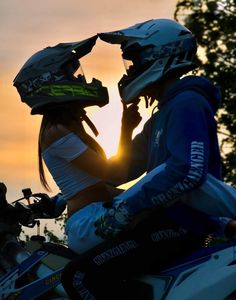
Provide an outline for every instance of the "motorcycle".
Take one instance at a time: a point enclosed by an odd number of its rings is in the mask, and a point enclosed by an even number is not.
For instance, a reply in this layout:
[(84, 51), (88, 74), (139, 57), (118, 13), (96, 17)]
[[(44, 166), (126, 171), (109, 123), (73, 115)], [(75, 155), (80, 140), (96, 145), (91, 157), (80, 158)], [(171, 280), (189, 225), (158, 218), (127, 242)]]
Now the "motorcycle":
[(65, 246), (53, 243), (47, 242), (44, 236), (38, 235), (32, 235), (29, 240), (24, 241), (19, 238), (22, 231), (22, 226), (32, 228), (40, 225), (40, 219), (48, 219), (52, 204), (51, 198), (47, 195), (41, 193), (33, 194), (30, 189), (22, 189), (23, 197), (9, 204), (6, 199), (6, 186), (0, 183), (0, 299), (6, 299), (10, 300), (17, 299), (22, 299), (26, 300), (35, 299), (62, 299), (69, 299), (60, 282), (60, 278), (65, 265), (76, 255)]
[[(50, 218), (52, 206), (51, 198), (46, 194), (39, 193), (33, 194), (30, 189), (22, 189), (23, 197), (11, 203), (6, 200), (6, 194), (7, 190), (5, 185), (1, 182), (0, 187), (0, 300), (6, 299), (9, 300), (41, 300), (45, 299), (52, 300), (62, 300), (69, 299), (61, 283), (61, 277), (64, 267), (77, 256), (68, 247), (54, 243), (46, 242), (45, 237), (38, 234), (31, 236), (29, 240), (23, 241), (20, 235), (24, 226), (32, 228), (39, 225), (41, 219), (45, 219)], [(229, 300), (236, 299), (236, 241), (226, 241), (216, 245), (199, 249), (192, 254), (160, 272), (147, 274), (132, 279), (132, 288), (138, 288), (142, 299), (147, 300)]]

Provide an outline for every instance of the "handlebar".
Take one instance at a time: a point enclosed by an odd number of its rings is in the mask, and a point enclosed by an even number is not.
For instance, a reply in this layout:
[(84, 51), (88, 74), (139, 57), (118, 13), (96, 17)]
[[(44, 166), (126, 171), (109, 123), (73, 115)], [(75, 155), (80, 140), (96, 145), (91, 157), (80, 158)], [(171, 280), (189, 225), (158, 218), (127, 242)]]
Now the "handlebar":
[[(0, 183), (0, 231), (1, 233), (1, 227), (5, 228), (7, 224), (10, 226), (13, 224), (18, 224), (29, 227), (33, 227), (37, 224), (36, 220), (41, 219), (45, 219), (54, 218), (53, 213), (54, 205), (53, 198), (50, 198), (47, 194), (41, 193), (37, 193), (33, 194), (30, 188), (22, 189), (23, 197), (18, 199), (11, 203), (8, 203), (6, 197), (7, 189), (5, 183)], [(22, 202), (27, 199), (27, 205)]]

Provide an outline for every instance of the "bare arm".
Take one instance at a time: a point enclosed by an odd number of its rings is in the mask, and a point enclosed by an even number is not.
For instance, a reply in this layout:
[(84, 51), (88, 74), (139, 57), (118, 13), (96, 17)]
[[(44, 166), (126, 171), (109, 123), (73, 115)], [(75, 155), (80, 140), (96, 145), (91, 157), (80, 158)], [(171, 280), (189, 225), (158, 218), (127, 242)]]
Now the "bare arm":
[(122, 102), (123, 106), (123, 111), (121, 129), (120, 138), (118, 148), (116, 155), (109, 159), (109, 163), (114, 170), (119, 172), (119, 184), (126, 182), (129, 166), (130, 159), (132, 155), (132, 137), (133, 131), (138, 125), (142, 119), (138, 111), (138, 107), (137, 103), (131, 104), (128, 108), (124, 102)]
[(121, 131), (118, 149), (116, 155), (115, 155), (109, 159), (104, 159), (91, 149), (88, 149), (83, 153), (71, 162), (74, 164), (74, 165), (92, 175), (100, 178), (111, 183), (118, 185), (125, 182), (127, 176), (129, 160), (131, 155), (132, 135), (134, 128), (137, 127), (141, 120), (141, 116), (138, 112), (138, 108), (137, 104), (133, 104), (128, 107), (123, 103), (123, 111), (122, 120)]

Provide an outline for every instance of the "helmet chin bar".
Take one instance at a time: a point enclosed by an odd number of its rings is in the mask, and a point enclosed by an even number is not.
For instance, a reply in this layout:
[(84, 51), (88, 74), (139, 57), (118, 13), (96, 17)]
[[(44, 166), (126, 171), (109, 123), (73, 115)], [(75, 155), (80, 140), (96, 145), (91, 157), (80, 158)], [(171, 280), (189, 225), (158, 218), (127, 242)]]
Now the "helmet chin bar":
[(77, 102), (83, 107), (93, 106), (95, 105), (101, 107), (109, 103), (109, 97), (108, 93), (107, 88), (102, 86), (102, 83), (98, 80), (93, 78), (92, 82), (89, 84), (81, 82), (73, 81), (63, 81), (50, 84), (45, 84), (31, 94), (24, 97), (22, 101), (27, 103), (32, 109), (31, 114), (43, 114), (46, 108), (52, 109), (55, 105), (73, 102)]
[[(136, 76), (137, 70), (132, 60), (128, 59), (125, 59), (122, 55), (122, 58), (126, 72), (121, 79), (118, 84), (120, 95), (122, 95), (122, 87), (125, 82), (132, 81), (132, 75), (135, 76)], [(152, 105), (155, 100), (155, 98), (149, 95), (141, 95), (134, 98), (130, 101), (128, 101), (121, 96), (122, 100), (123, 100), (127, 103), (138, 103), (141, 99), (141, 97), (143, 97), (145, 101), (145, 104), (146, 108), (147, 108)]]
[(123, 62), (126, 72), (126, 74), (129, 74), (130, 72), (130, 68), (131, 70), (134, 65), (132, 61), (130, 60), (128, 60), (124, 58), (122, 58)]

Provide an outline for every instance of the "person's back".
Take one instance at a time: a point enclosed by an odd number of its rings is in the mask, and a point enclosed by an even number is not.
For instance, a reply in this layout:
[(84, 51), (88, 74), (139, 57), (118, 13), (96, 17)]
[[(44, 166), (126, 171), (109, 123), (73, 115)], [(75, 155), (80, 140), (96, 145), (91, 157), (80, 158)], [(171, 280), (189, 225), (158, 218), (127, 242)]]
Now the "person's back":
[[(184, 134), (185, 140), (181, 141), (186, 143), (194, 141), (196, 134), (191, 126), (188, 127), (188, 131), (185, 133), (188, 123), (190, 126), (192, 121), (198, 123), (198, 130), (201, 131), (207, 130), (207, 139), (201, 143), (209, 143), (208, 164), (208, 172), (217, 178), (221, 180), (221, 159), (217, 136), (217, 124), (213, 116), (219, 107), (220, 97), (220, 91), (205, 78), (194, 76), (188, 76), (177, 81), (170, 87), (159, 101), (158, 112), (153, 115), (151, 130), (151, 136), (150, 140), (147, 171), (149, 171), (168, 160), (171, 152), (172, 154), (171, 142), (176, 148), (176, 156), (182, 154), (187, 156), (184, 144), (177, 145)], [(199, 149), (194, 150), (194, 143), (191, 152), (192, 150), (192, 162), (190, 159), (190, 165), (195, 163), (195, 169), (201, 162), (201, 157), (203, 160), (203, 155)], [(191, 120), (196, 117), (195, 110), (201, 110), (202, 115), (202, 119), (198, 118), (195, 120)], [(183, 124), (183, 119), (186, 124)], [(172, 168), (175, 169), (174, 165)]]

